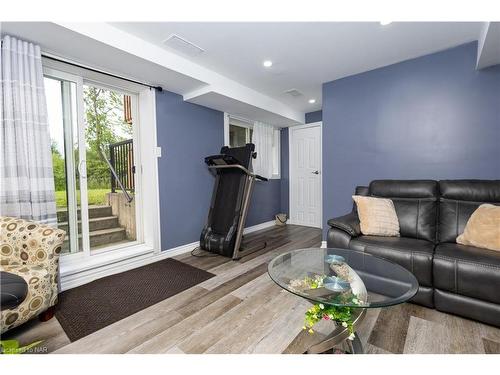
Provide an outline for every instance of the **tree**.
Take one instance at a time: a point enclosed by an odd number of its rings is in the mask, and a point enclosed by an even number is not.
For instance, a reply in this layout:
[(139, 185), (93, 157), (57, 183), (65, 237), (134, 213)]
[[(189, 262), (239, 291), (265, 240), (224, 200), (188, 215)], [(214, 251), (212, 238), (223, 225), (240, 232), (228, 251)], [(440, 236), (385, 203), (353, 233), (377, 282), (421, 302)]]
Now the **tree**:
[(132, 138), (133, 129), (132, 124), (125, 122), (124, 115), (124, 111), (123, 96), (113, 91), (91, 86), (84, 86), (84, 91), (83, 95), (84, 99), (87, 125), (85, 137), (88, 149), (86, 153), (88, 177), (88, 186), (91, 188), (106, 188), (110, 186), (110, 172), (102, 154), (101, 149), (106, 155), (109, 144)]
[(85, 137), (88, 147), (100, 157), (100, 150), (105, 151), (107, 145), (132, 137), (132, 125), (124, 121), (123, 114), (123, 96), (113, 91), (91, 86), (84, 86), (84, 99), (87, 124)]
[(53, 172), (54, 178), (55, 190), (58, 191), (66, 190), (65, 166), (65, 161), (58, 149), (56, 141), (52, 140), (51, 145), (52, 158)]
[[(85, 107), (86, 126), (85, 139), (87, 147), (86, 151), (87, 171), (87, 180), (88, 188), (92, 189), (97, 188), (110, 188), (110, 172), (102, 154), (101, 150), (107, 154), (108, 145), (120, 141), (132, 138), (133, 131), (131, 123), (125, 122), (124, 113), (123, 95), (117, 93), (113, 91), (91, 86), (84, 86), (83, 96)], [(66, 180), (65, 159), (59, 150), (56, 142), (53, 139), (51, 145), (54, 179), (56, 191), (66, 190)], [(77, 162), (79, 158), (77, 147), (74, 150), (74, 157)], [(78, 176), (78, 168), (74, 171)]]

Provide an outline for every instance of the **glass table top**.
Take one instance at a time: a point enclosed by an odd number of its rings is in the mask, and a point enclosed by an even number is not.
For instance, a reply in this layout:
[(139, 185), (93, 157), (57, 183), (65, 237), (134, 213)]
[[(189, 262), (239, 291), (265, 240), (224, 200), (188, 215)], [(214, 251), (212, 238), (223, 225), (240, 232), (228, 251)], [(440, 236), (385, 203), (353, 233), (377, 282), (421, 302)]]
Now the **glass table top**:
[(414, 296), (418, 289), (418, 282), (413, 274), (398, 264), (366, 253), (351, 250), (331, 248), (327, 249), (319, 248), (309, 248), (296, 250), (279, 255), (271, 261), (268, 267), (268, 272), (273, 281), (286, 290), (312, 302), (335, 306), (370, 308), (390, 306), (405, 302)]

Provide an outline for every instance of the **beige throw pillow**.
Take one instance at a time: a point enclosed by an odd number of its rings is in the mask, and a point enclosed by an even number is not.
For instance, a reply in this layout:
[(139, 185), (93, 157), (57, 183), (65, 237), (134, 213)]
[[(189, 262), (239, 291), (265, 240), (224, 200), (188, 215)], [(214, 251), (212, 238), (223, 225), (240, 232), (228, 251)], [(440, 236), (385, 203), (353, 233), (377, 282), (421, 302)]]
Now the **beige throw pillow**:
[(400, 228), (393, 201), (391, 199), (370, 197), (354, 195), (352, 198), (356, 202), (361, 232), (365, 235), (400, 237)]
[(500, 206), (496, 206), (491, 204), (482, 204), (473, 212), (466, 225), (463, 233), (457, 237), (456, 242), (463, 245), (468, 245), (493, 250), (500, 251)]

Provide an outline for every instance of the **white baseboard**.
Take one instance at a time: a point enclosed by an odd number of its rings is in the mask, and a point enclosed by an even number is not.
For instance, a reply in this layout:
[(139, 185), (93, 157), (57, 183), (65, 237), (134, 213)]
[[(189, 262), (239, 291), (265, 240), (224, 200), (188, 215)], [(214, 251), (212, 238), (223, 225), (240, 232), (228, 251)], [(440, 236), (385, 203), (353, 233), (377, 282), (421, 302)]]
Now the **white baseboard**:
[[(187, 244), (159, 252), (144, 254), (133, 257), (105, 265), (75, 273), (61, 276), (61, 280), (60, 287), (62, 291), (86, 284), (100, 278), (123, 272), (139, 267), (155, 262), (189, 252), (200, 245), (198, 241)], [(271, 227), (275, 225), (275, 221), (273, 220), (245, 228), (243, 233), (246, 234)]]
[(248, 234), (257, 231), (269, 228), (274, 226), (275, 224), (275, 220), (270, 220), (272, 221), (269, 221), (255, 225), (250, 227), (244, 228), (243, 233), (244, 234)]

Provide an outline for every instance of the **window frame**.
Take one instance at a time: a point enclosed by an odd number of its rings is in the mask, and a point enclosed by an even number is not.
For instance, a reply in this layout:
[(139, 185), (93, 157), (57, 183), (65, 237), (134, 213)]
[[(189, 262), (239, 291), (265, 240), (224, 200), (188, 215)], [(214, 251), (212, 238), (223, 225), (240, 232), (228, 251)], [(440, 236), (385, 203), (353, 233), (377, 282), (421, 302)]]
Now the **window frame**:
[(84, 84), (89, 84), (113, 90), (125, 94), (133, 94), (136, 98), (136, 103), (133, 107), (133, 115), (136, 119), (137, 125), (134, 129), (134, 138), (137, 142), (136, 168), (142, 176), (142, 181), (148, 181), (147, 185), (138, 181), (140, 188), (136, 193), (136, 205), (141, 214), (135, 218), (141, 240), (127, 246), (111, 247), (102, 252), (86, 255), (81, 252), (61, 257), (60, 262), (60, 270), (61, 290), (65, 290), (88, 282), (96, 278), (111, 274), (110, 268), (124, 270), (132, 264), (131, 259), (135, 259), (140, 263), (167, 253), (161, 246), (159, 195), (158, 162), (160, 151), (157, 143), (156, 101), (155, 92), (146, 87), (85, 69), (74, 67), (65, 63), (42, 59), (44, 76), (61, 77), (68, 75), (80, 77), (82, 89)]
[[(251, 121), (235, 116), (233, 116), (227, 113), (224, 113), (224, 145), (230, 147), (230, 125), (242, 127), (247, 129), (246, 137), (247, 143), (251, 142), (249, 129), (253, 129), (253, 124)], [(275, 149), (273, 157), (273, 174), (270, 179), (281, 179), (281, 128), (274, 127), (273, 144), (273, 148)]]

